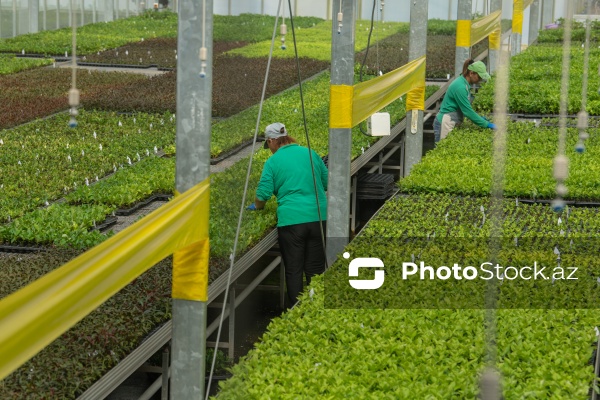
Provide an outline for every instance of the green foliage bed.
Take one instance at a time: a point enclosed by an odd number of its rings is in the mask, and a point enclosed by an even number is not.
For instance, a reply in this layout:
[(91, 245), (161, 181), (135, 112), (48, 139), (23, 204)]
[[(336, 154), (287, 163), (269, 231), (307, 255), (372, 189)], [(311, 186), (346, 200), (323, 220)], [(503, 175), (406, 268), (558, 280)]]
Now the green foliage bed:
[[(234, 377), (222, 384), (219, 399), (245, 399), (310, 397), (335, 398), (344, 397), (373, 399), (446, 398), (477, 398), (479, 378), (485, 364), (484, 310), (464, 309), (395, 309), (391, 307), (373, 307), (363, 301), (364, 307), (331, 308), (332, 298), (348, 295), (347, 261), (340, 257), (324, 275), (315, 279), (294, 309), (272, 322), (262, 339), (243, 361), (233, 367)], [(595, 338), (594, 328), (599, 322), (597, 310), (500, 309), (496, 311), (498, 364), (503, 380), (503, 399), (538, 398), (587, 399), (594, 369), (589, 363)], [(460, 247), (486, 230), (487, 222), (481, 230), (472, 228), (481, 224), (481, 205), (488, 206), (488, 199), (462, 199), (446, 195), (397, 197), (389, 201), (346, 249), (352, 257), (375, 256), (382, 258), (385, 264), (387, 285), (393, 263), (402, 260), (403, 254), (410, 261), (410, 239), (415, 229), (423, 239), (435, 231), (435, 238), (429, 236), (432, 244), (418, 255), (418, 259), (431, 260), (432, 265), (441, 258), (448, 263), (466, 260), (467, 255)], [(561, 234), (556, 222), (557, 216), (546, 207), (517, 205), (507, 200), (506, 210), (511, 211), (505, 225), (510, 230), (513, 225), (531, 227), (549, 237), (559, 238)], [(596, 231), (598, 223), (597, 210), (573, 210), (565, 225)], [(391, 281), (384, 292), (368, 296), (392, 296), (401, 299), (411, 294)], [(437, 253), (435, 243), (455, 248), (455, 253)], [(551, 245), (545, 252), (555, 258)], [(452, 254), (460, 259), (450, 261)], [(455, 236), (459, 231), (463, 242)], [(431, 294), (436, 294), (430, 283)]]
[[(531, 46), (518, 56), (511, 58), (510, 68), (508, 109), (510, 113), (558, 115), (560, 107), (560, 92), (562, 72), (562, 47), (558, 45), (546, 44)], [(568, 113), (574, 115), (581, 109), (583, 66), (584, 49), (579, 44), (571, 47), (571, 56), (569, 74), (568, 99)], [(590, 51), (587, 98), (587, 110), (590, 115), (600, 115), (600, 95), (598, 91), (600, 80), (596, 72), (600, 61), (600, 49), (593, 45)], [(481, 112), (493, 112), (495, 78), (493, 77), (479, 92), (474, 103), (474, 107)]]
[[(481, 129), (469, 123), (463, 127), (456, 129), (419, 163), (412, 170), (410, 175), (400, 181), (401, 190), (409, 192), (429, 192), (450, 193), (458, 195), (489, 196), (491, 187), (492, 171), (492, 132)], [(558, 124), (556, 120), (540, 120), (542, 126), (536, 127), (534, 123), (510, 123), (508, 131), (507, 157), (505, 165), (504, 196), (536, 199), (552, 199), (555, 195), (555, 181), (552, 174), (553, 158), (557, 155), (558, 141)], [(573, 128), (568, 128), (567, 147), (567, 155), (570, 159), (569, 176), (566, 183), (569, 190), (566, 199), (600, 201), (600, 174), (598, 128), (589, 128), (591, 137), (586, 143), (586, 151), (582, 154), (575, 153), (575, 148), (578, 138), (578, 131)]]

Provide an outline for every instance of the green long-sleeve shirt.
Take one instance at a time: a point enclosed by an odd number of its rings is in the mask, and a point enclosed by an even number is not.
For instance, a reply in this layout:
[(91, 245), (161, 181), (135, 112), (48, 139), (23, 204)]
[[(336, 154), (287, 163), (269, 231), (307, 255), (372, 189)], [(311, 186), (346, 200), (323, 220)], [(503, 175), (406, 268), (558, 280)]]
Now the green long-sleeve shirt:
[[(290, 144), (279, 148), (265, 163), (256, 193), (257, 200), (268, 201), (274, 194), (277, 199), (277, 206), (278, 227), (318, 221), (319, 217), (308, 149), (296, 144)], [(327, 203), (325, 194), (328, 182), (328, 170), (321, 158), (311, 149), (315, 173), (322, 221), (326, 221)]]
[(467, 118), (477, 125), (483, 128), (487, 128), (490, 123), (474, 111), (469, 100), (469, 92), (470, 86), (465, 77), (460, 74), (449, 86), (443, 100), (437, 115), (438, 122), (442, 122), (443, 116), (447, 113), (459, 111)]

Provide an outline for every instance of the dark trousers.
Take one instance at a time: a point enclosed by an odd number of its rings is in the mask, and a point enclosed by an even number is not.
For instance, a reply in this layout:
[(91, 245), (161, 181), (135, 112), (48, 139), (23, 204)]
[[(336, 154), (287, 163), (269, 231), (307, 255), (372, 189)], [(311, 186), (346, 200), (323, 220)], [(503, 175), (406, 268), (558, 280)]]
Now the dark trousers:
[[(312, 277), (325, 271), (325, 256), (319, 221), (307, 223), (298, 224), (281, 227), (278, 227), (278, 241), (284, 264), (287, 290), (287, 297), (289, 306), (293, 306), (297, 301), (299, 295), (303, 289), (303, 274), (306, 274), (306, 280), (307, 286), (310, 282)], [(326, 232), (325, 227), (326, 223), (323, 221), (323, 232)]]

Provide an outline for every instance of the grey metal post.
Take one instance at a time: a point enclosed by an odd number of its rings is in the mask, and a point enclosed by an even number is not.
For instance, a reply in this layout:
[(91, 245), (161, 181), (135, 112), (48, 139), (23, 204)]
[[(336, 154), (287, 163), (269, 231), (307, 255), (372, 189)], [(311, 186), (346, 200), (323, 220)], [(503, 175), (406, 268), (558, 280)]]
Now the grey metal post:
[(540, 0), (534, 0), (530, 7), (529, 33), (528, 34), (529, 38), (528, 43), (530, 45), (537, 40), (538, 35), (539, 31), (540, 11)]
[(13, 32), (12, 37), (16, 37), (17, 35), (17, 7), (16, 0), (13, 0), (12, 3), (13, 13), (12, 17), (13, 25)]
[[(459, 38), (459, 32), (457, 32), (457, 43), (455, 55), (455, 77), (461, 74), (464, 62), (470, 57), (470, 53), (471, 49), (470, 44), (470, 30), (468, 38), (469, 46), (460, 46), (458, 42)], [(460, 21), (466, 21), (470, 24), (472, 17), (472, 0), (458, 0), (457, 21), (457, 27)]]
[(106, 22), (110, 22), (114, 20), (114, 5), (113, 0), (104, 0), (104, 21)]
[[(502, 47), (502, 42), (500, 45), (500, 49), (490, 49), (489, 54), (488, 61), (490, 73), (494, 73), (498, 65), (499, 58), (499, 54)], [(502, 10), (502, 0), (492, 0), (490, 6), (490, 13), (500, 10)]]
[(60, 27), (60, 0), (56, 0), (57, 7), (56, 10), (56, 28), (59, 29)]
[[(328, 165), (329, 169), (327, 230), (327, 259), (330, 264), (347, 244), (349, 239), (350, 191), (350, 181), (351, 141), (352, 130), (350, 126), (346, 128), (329, 128), (329, 144)], [(354, 57), (356, 0), (334, 0), (332, 7), (331, 85), (341, 85), (354, 86)], [(340, 1), (342, 5), (343, 20), (341, 32), (338, 33), (337, 15), (340, 9)]]
[[(177, 150), (176, 169), (176, 189), (181, 194), (210, 176), (210, 142), (212, 107), (212, 60), (213, 0), (180, 0), (179, 5), (177, 64), (177, 123), (176, 146)], [(207, 302), (173, 298), (172, 327), (171, 400), (203, 399), (205, 390), (206, 323), (207, 311)], [(202, 47), (207, 48), (205, 77), (200, 77), (200, 65), (199, 54)], [(198, 220), (189, 222), (197, 224)]]
[[(409, 62), (414, 60), (426, 54), (427, 40), (428, 12), (428, 0), (424, 1), (419, 1), (411, 0), (410, 16), (409, 55)], [(420, 161), (422, 157), (423, 145), (423, 110), (407, 110), (406, 116), (407, 120), (406, 127), (405, 142), (404, 175), (406, 176), (410, 173), (412, 166)]]
[(28, 33), (37, 33), (39, 30), (39, 0), (28, 0), (29, 20), (29, 28)]
[(542, 0), (542, 11), (541, 26), (543, 27), (548, 24), (552, 23), (554, 20), (554, 0)]
[(523, 3), (521, 0), (520, 4), (521, 6), (521, 10), (515, 10), (513, 7), (513, 22), (511, 38), (511, 56), (518, 55), (521, 51), (522, 31), (523, 23), (519, 26), (516, 18), (515, 17), (518, 12), (521, 16), (521, 21), (522, 23), (524, 11), (522, 7)]

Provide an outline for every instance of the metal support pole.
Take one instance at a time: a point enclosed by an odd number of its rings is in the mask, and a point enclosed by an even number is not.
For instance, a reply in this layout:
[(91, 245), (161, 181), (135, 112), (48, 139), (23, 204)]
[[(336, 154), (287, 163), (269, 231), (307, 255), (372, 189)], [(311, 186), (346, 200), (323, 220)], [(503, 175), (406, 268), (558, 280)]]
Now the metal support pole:
[[(343, 251), (349, 240), (350, 188), (351, 141), (352, 127), (331, 127), (330, 120), (329, 137), (329, 151), (328, 164), (329, 168), (328, 201), (327, 232), (327, 252), (328, 265), (335, 260), (337, 255)], [(342, 87), (354, 86), (354, 59), (356, 0), (334, 0), (332, 12), (334, 19), (332, 26), (331, 84)], [(343, 17), (341, 29), (338, 34), (337, 16), (340, 9), (341, 2)], [(330, 101), (334, 100), (333, 96)]]
[(235, 318), (236, 314), (235, 311), (236, 289), (236, 282), (234, 282), (230, 288), (229, 293), (229, 307), (228, 330), (229, 330), (228, 335), (228, 356), (230, 360), (234, 360), (235, 335)]
[(534, 0), (530, 6), (530, 18), (529, 22), (528, 45), (530, 45), (537, 40), (539, 32), (540, 20), (540, 0)]
[[(428, 9), (429, 0), (423, 1), (419, 1), (411, 0), (410, 18), (409, 53), (409, 62), (426, 55), (427, 41)], [(413, 165), (417, 164), (422, 158), (423, 146), (423, 109), (414, 109), (412, 110), (407, 110), (406, 117), (407, 118), (404, 167), (403, 171), (405, 175), (409, 174)]]
[(456, 48), (455, 59), (455, 77), (461, 75), (464, 62), (470, 57), (471, 46), (470, 41), (470, 29), (472, 14), (472, 0), (458, 0), (457, 23)]
[[(500, 49), (489, 49), (488, 58), (489, 69), (491, 74), (494, 73), (498, 65), (499, 57), (499, 53), (502, 47), (502, 43), (500, 43)], [(492, 0), (490, 6), (490, 13), (500, 10), (502, 10), (502, 0)], [(502, 33), (500, 33), (499, 41), (501, 42)]]
[(541, 26), (543, 27), (553, 22), (554, 20), (554, 1), (556, 0), (542, 0), (542, 15)]
[(17, 7), (16, 0), (13, 0), (12, 2), (13, 16), (12, 14), (13, 28), (13, 32), (12, 37), (16, 37), (17, 35)]
[(279, 288), (280, 288), (279, 293), (280, 307), (282, 310), (285, 309), (286, 292), (285, 279), (285, 266), (282, 260), (281, 260), (279, 264), (280, 277)]
[(512, 23), (511, 46), (511, 56), (517, 55), (521, 52), (521, 48), (523, 17), (523, 0), (513, 0), (513, 14)]
[[(176, 146), (177, 150), (176, 169), (176, 190), (181, 194), (210, 176), (210, 145), (212, 100), (213, 0), (183, 0), (179, 2), (177, 80), (177, 123)], [(204, 397), (205, 383), (206, 330), (207, 302), (173, 298), (171, 384), (171, 399), (177, 400), (200, 399)], [(205, 76), (201, 78), (199, 54), (202, 47), (206, 47)], [(197, 224), (198, 220), (189, 222)]]
[(75, 0), (69, 0), (68, 3), (69, 6), (68, 11), (69, 11), (68, 16), (68, 26), (71, 27), (73, 26), (73, 1)]
[(39, 0), (28, 0), (29, 22), (29, 27), (28, 33), (37, 33), (39, 30)]
[(56, 12), (56, 29), (59, 29), (60, 27), (60, 0), (56, 0), (57, 5)]
[(104, 22), (110, 22), (114, 20), (114, 5), (113, 0), (103, 0), (104, 4), (104, 14), (103, 19), (104, 17)]
[(96, 23), (97, 21), (97, 0), (93, 0), (92, 3), (92, 19), (93, 23)]
[(170, 355), (169, 348), (170, 347), (166, 346), (162, 354), (162, 383), (161, 400), (168, 400), (169, 386), (169, 365)]

